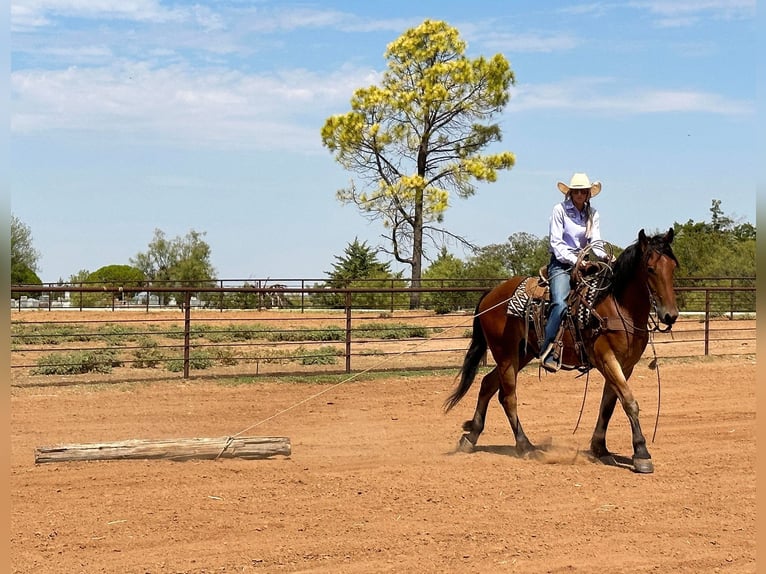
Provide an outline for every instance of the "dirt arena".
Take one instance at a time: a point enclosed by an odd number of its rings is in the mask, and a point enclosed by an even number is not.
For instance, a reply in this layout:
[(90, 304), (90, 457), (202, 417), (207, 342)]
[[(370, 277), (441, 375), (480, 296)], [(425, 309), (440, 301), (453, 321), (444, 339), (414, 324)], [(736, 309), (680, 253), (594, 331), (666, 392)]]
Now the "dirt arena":
[[(602, 377), (592, 373), (580, 427), (574, 434), (586, 380), (572, 373), (542, 374), (530, 366), (520, 374), (520, 416), (530, 439), (547, 448), (538, 460), (515, 457), (512, 434), (498, 403), (491, 403), (486, 431), (475, 454), (454, 453), (462, 422), (473, 414), (478, 383), (454, 410), (445, 415), (441, 405), (456, 381), (451, 375), (357, 379), (341, 385), (253, 381), (203, 375), (184, 381), (173, 375), (149, 382), (11, 388), (11, 571), (15, 573), (49, 573), (420, 572), (627, 573), (656, 572), (756, 572), (755, 515), (755, 354), (713, 359), (661, 359), (661, 410), (654, 443), (649, 445), (656, 467), (653, 475), (637, 475), (627, 468), (591, 462), (585, 453), (596, 416)], [(61, 444), (110, 442), (131, 439), (218, 437), (239, 434), (246, 436), (283, 436), (291, 439), (292, 455), (263, 459), (96, 461), (35, 464), (35, 447)], [(641, 406), (643, 430), (651, 442), (657, 410), (657, 375), (642, 362), (631, 380)], [(631, 456), (628, 422), (618, 406), (607, 438), (610, 449), (620, 456)]]

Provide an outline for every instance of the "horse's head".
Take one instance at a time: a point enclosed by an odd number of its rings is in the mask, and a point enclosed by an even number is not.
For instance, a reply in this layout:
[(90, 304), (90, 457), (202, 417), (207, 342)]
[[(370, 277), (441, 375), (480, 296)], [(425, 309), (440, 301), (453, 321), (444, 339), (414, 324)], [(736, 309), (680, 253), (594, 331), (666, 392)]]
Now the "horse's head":
[(674, 231), (671, 227), (666, 234), (647, 237), (643, 229), (639, 232), (638, 245), (642, 253), (646, 265), (647, 281), (651, 293), (654, 299), (655, 308), (660, 321), (669, 326), (673, 325), (679, 314), (673, 282), (674, 271), (679, 265), (671, 247)]

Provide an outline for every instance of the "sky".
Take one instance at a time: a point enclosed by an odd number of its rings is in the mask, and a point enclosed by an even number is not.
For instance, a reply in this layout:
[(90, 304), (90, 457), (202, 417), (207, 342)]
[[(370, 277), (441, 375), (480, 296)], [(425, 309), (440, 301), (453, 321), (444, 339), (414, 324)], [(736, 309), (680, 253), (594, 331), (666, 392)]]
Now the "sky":
[[(194, 2), (155, 0), (12, 0), (10, 22), (10, 211), (30, 228), (43, 282), (53, 282), (107, 265), (124, 264), (147, 248), (158, 228), (170, 239), (203, 232), (218, 279), (323, 279), (355, 238), (373, 248), (382, 243), (383, 228), (334, 196), (356, 176), (342, 169), (321, 142), (320, 130), (328, 116), (349, 112), (353, 90), (378, 83), (386, 68), (386, 45), (427, 19), (447, 21), (467, 41), (467, 57), (505, 55), (515, 75), (509, 103), (495, 118), (504, 137), (486, 152), (512, 151), (517, 164), (468, 199), (452, 198), (443, 226), (479, 246), (504, 243), (514, 232), (546, 237), (551, 209), (563, 197), (555, 185), (582, 171), (604, 187), (592, 204), (599, 210), (602, 238), (623, 248), (634, 241), (642, 228), (651, 234), (688, 221), (709, 221), (714, 198), (734, 221), (756, 224), (756, 0), (406, 1), (201, 0)], [(447, 248), (463, 260), (471, 254), (452, 243)], [(393, 270), (409, 270), (392, 261)]]

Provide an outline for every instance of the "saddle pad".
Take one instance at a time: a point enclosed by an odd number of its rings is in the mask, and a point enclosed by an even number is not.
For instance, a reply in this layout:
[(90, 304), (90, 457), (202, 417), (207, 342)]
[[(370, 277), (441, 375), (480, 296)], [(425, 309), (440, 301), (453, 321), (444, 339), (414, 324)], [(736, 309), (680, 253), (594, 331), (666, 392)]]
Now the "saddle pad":
[(518, 286), (508, 301), (507, 314), (522, 318), (527, 318), (527, 309), (530, 299), (537, 300), (545, 298), (548, 288), (540, 286), (537, 278), (531, 277), (526, 277)]

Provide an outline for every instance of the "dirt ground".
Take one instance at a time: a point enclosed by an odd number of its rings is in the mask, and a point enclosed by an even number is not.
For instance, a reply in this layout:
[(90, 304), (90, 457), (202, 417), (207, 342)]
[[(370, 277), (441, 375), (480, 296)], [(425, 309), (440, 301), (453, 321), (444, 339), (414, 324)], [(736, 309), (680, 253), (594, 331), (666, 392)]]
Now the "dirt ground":
[[(462, 422), (472, 416), (478, 384), (454, 410), (444, 415), (441, 405), (455, 384), (453, 375), (357, 379), (341, 384), (255, 382), (205, 375), (183, 381), (174, 375), (146, 382), (11, 388), (11, 572), (28, 573), (438, 572), (608, 573), (631, 572), (756, 572), (755, 511), (755, 354), (713, 359), (660, 360), (661, 410), (653, 444), (658, 401), (657, 372), (640, 363), (631, 379), (642, 409), (642, 422), (656, 466), (654, 475), (640, 475), (623, 466), (606, 466), (585, 455), (598, 406), (602, 376), (591, 374), (580, 426), (574, 434), (586, 381), (570, 371), (549, 375), (529, 366), (519, 377), (520, 417), (531, 440), (546, 448), (538, 459), (517, 458), (510, 429), (499, 405), (494, 401), (476, 453), (455, 453)], [(145, 439), (236, 436), (288, 436), (293, 454), (260, 460), (110, 460), (35, 464), (35, 447)], [(619, 456), (631, 456), (630, 435), (626, 416), (616, 411), (607, 444)]]

